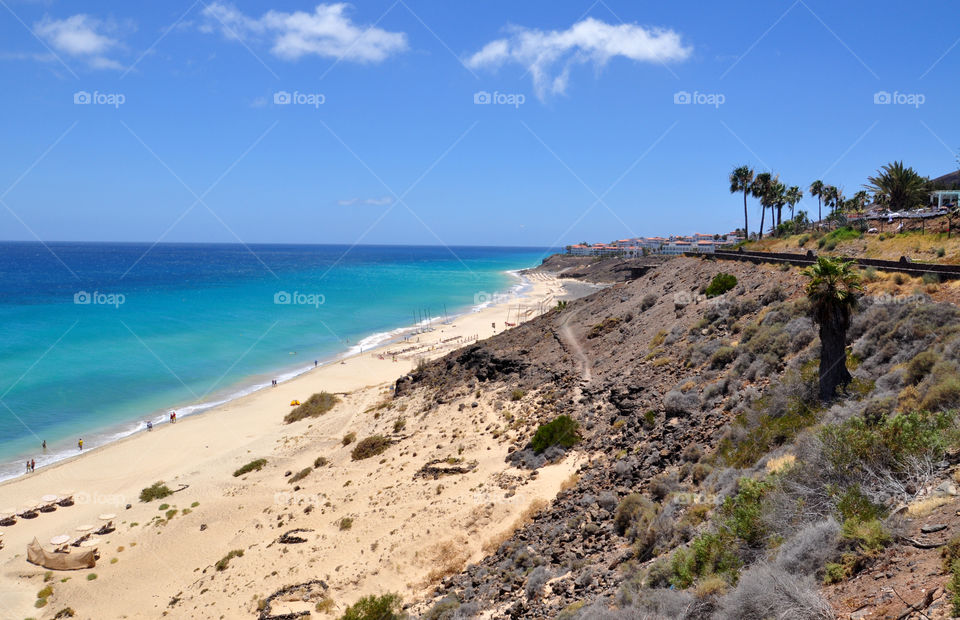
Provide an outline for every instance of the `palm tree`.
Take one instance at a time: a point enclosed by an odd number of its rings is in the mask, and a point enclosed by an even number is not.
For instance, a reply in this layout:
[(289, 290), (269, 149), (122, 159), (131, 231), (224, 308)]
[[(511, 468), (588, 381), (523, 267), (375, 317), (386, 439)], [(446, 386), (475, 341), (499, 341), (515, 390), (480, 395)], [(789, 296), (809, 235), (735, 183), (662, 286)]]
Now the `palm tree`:
[(786, 202), (790, 209), (790, 219), (794, 220), (794, 210), (796, 205), (803, 197), (803, 193), (798, 186), (791, 186), (786, 192), (785, 199), (786, 197)]
[(819, 221), (822, 220), (822, 210), (821, 210), (824, 185), (823, 180), (816, 180), (811, 185), (809, 189), (810, 191), (810, 195), (818, 198), (818, 226), (819, 228)]
[(922, 176), (911, 167), (905, 167), (901, 160), (884, 165), (875, 176), (868, 177), (868, 182), (864, 187), (874, 192), (888, 196), (890, 208), (896, 211), (911, 209), (924, 202), (928, 195), (928, 179)]
[(729, 177), (730, 185), (730, 193), (742, 192), (744, 204), (744, 239), (749, 240), (748, 225), (747, 196), (750, 191), (754, 176), (754, 171), (748, 166), (744, 165), (738, 167), (733, 170)]
[(825, 205), (831, 208), (831, 215), (835, 214), (836, 210), (842, 206), (843, 198), (843, 191), (832, 185), (826, 185), (823, 189), (823, 201)]
[(851, 315), (857, 304), (857, 295), (862, 289), (859, 276), (851, 267), (851, 261), (835, 260), (819, 256), (816, 263), (801, 272), (810, 279), (806, 288), (807, 296), (810, 302), (814, 320), (818, 323), (821, 343), (821, 356), (819, 366), (819, 392), (821, 400), (830, 401), (835, 397), (837, 388), (848, 385), (852, 378), (846, 367), (846, 334), (850, 324)]
[(752, 196), (759, 199), (761, 204), (761, 224), (758, 238), (762, 240), (765, 218), (765, 213), (766, 209), (772, 207), (773, 201), (772, 188), (777, 182), (776, 178), (772, 176), (768, 171), (763, 173), (757, 174), (751, 186), (751, 192)]
[(776, 209), (776, 223), (775, 227), (779, 237), (779, 231), (782, 218), (782, 209), (786, 202), (786, 189), (785, 185), (777, 180), (770, 189), (771, 212), (772, 218), (773, 220), (773, 209)]

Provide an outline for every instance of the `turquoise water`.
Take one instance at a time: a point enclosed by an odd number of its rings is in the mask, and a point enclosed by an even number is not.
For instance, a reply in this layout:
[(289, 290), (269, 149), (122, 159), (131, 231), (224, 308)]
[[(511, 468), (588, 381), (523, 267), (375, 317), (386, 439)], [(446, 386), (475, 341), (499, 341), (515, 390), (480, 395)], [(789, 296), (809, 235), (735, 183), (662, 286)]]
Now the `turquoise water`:
[[(336, 246), (149, 244), (57, 243), (0, 243), (0, 480), (21, 473), (25, 458), (35, 458), (39, 467), (76, 453), (76, 438), (83, 436), (86, 449), (140, 430), (148, 419), (160, 422), (173, 407), (181, 418), (311, 368), (315, 360), (323, 361), (382, 342), (427, 316), (436, 319), (469, 311), (492, 295), (518, 285), (521, 279), (509, 272), (536, 265), (546, 252), (541, 248), (453, 248), (386, 246)], [(45, 454), (39, 447), (44, 439), (49, 446)]]

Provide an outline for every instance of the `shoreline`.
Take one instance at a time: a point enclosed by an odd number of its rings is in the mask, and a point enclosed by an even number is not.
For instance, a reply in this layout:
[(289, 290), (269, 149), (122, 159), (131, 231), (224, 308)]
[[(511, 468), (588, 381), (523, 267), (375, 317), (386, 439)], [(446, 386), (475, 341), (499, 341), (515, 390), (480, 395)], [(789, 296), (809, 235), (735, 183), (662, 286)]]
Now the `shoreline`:
[[(35, 537), (48, 549), (53, 535), (76, 535), (77, 525), (101, 523), (99, 515), (114, 512), (117, 531), (100, 539), (96, 582), (84, 579), (86, 571), (60, 573), (54, 582), (53, 610), (70, 604), (84, 617), (160, 618), (168, 608), (168, 598), (182, 591), (192, 617), (234, 617), (250, 604), (229, 591), (243, 580), (256, 580), (261, 596), (296, 579), (321, 577), (328, 582), (339, 609), (363, 595), (388, 589), (417, 598), (434, 567), (422, 556), (425, 548), (432, 555), (440, 542), (454, 546), (475, 560), (486, 554), (482, 547), (533, 506), (550, 500), (580, 464), (576, 454), (531, 476), (506, 464), (507, 444), (483, 429), (501, 416), (493, 404), (496, 394), (483, 395), (479, 408), (445, 406), (442, 414), (419, 415), (429, 403), (414, 401), (394, 407), (391, 388), (396, 379), (415, 369), (418, 358), (438, 358), (470, 342), (505, 332), (504, 321), (520, 313), (526, 321), (551, 308), (566, 289), (552, 274), (526, 273), (531, 285), (523, 294), (464, 315), (419, 336), (418, 349), (405, 352), (395, 341), (316, 369), (270, 389), (261, 390), (175, 424), (165, 424), (0, 483), (0, 509), (17, 509), (47, 494), (73, 494), (76, 504), (1, 529), (0, 573), (9, 585), (0, 591), (0, 607), (19, 617), (29, 616), (45, 570), (25, 562), (24, 547)], [(397, 418), (406, 420), (401, 443), (378, 460), (353, 461), (340, 439), (348, 430), (358, 435), (389, 434)], [(425, 461), (459, 454), (479, 465), (452, 485), (412, 476)], [(341, 402), (327, 415), (284, 424), (291, 399), (304, 400), (320, 390), (336, 394)], [(179, 491), (162, 501), (172, 504), (177, 518), (158, 512), (158, 503), (138, 502), (139, 491), (158, 480)], [(310, 544), (286, 551), (273, 546), (277, 534), (298, 524), (309, 529)], [(227, 583), (212, 565), (230, 549), (246, 549), (251, 559), (235, 558), (227, 574), (236, 577)], [(285, 473), (309, 467), (321, 455), (330, 462), (297, 486), (289, 484)], [(265, 469), (235, 478), (235, 469), (258, 457), (268, 459)], [(263, 575), (263, 563), (292, 562), (281, 574)], [(520, 485), (516, 497), (496, 486), (507, 478)], [(348, 533), (337, 525), (343, 515), (357, 521)], [(204, 609), (212, 596), (217, 607)]]
[[(222, 390), (219, 394), (212, 394), (207, 402), (176, 404), (148, 412), (124, 422), (110, 424), (83, 434), (85, 447), (83, 452), (73, 454), (72, 439), (64, 439), (65, 447), (53, 453), (53, 444), (60, 444), (59, 440), (50, 441), (50, 451), (41, 454), (38, 460), (36, 452), (13, 455), (0, 461), (0, 489), (8, 482), (20, 479), (74, 460), (79, 457), (147, 432), (146, 421), (151, 421), (155, 430), (169, 424), (168, 416), (171, 411), (176, 411), (178, 421), (209, 413), (272, 387), (268, 376), (273, 374), (281, 386), (337, 362), (387, 348), (419, 333), (429, 333), (445, 323), (436, 324), (443, 317), (431, 317), (428, 323), (412, 324), (370, 334), (342, 350), (317, 359), (317, 365), (279, 367), (274, 371), (251, 375)], [(533, 267), (501, 272), (521, 281), (507, 288), (506, 292), (493, 294), (493, 299), (505, 297), (514, 299), (523, 297), (523, 293), (532, 287), (528, 275)], [(458, 319), (481, 311), (490, 306), (490, 301), (470, 306), (447, 317), (446, 323), (451, 324)], [(28, 473), (19, 469), (27, 459), (37, 459), (40, 470)], [(364, 348), (364, 342), (375, 339), (369, 348)], [(9, 474), (3, 473), (3, 468), (9, 468)], [(417, 332), (425, 327), (430, 331)]]

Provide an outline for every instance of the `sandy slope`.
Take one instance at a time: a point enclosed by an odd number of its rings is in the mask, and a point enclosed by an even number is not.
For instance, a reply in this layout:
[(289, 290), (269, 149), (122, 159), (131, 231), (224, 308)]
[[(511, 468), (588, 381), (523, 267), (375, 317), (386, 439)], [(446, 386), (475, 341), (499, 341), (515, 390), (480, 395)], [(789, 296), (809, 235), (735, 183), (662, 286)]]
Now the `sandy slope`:
[[(15, 507), (49, 493), (74, 490), (77, 505), (5, 528), (0, 556), (0, 614), (3, 618), (50, 617), (68, 605), (82, 618), (252, 617), (259, 599), (280, 588), (312, 579), (323, 579), (338, 611), (363, 594), (396, 591), (409, 600), (446, 572), (483, 555), (482, 546), (508, 529), (530, 505), (552, 497), (577, 466), (574, 456), (535, 475), (506, 468), (506, 409), (524, 407), (493, 394), (458, 394), (441, 406), (419, 402), (416, 395), (376, 408), (388, 399), (393, 380), (411, 369), (419, 356), (439, 357), (471, 336), (490, 337), (492, 321), (502, 331), (508, 310), (515, 321), (517, 299), (469, 315), (420, 337), (420, 349), (392, 357), (412, 343), (395, 344), (321, 368), (274, 388), (262, 390), (207, 413), (159, 427), (0, 486), (0, 508)], [(99, 513), (118, 512), (118, 530), (101, 540), (99, 565), (93, 570), (56, 574), (50, 583), (55, 591), (44, 609), (34, 609), (36, 594), (43, 586), (43, 570), (25, 561), (25, 546), (35, 535), (48, 549), (51, 536), (74, 533), (80, 523), (98, 524)], [(285, 425), (281, 421), (291, 402), (322, 390), (341, 393), (341, 403), (323, 417)], [(389, 435), (395, 442), (379, 457), (354, 462), (340, 440), (349, 431), (362, 438), (377, 432)], [(534, 287), (519, 303), (533, 314), (563, 292), (561, 283), (549, 276), (534, 273)], [(473, 472), (434, 479), (413, 476), (428, 460), (449, 458), (477, 464)], [(163, 501), (179, 511), (168, 521), (158, 502), (139, 503), (139, 490), (157, 480), (186, 488)], [(321, 455), (330, 463), (312, 471), (296, 488), (283, 474), (307, 468)], [(233, 470), (260, 456), (269, 459), (265, 469), (235, 479)], [(307, 528), (304, 544), (283, 545), (275, 539), (291, 528)], [(222, 572), (212, 566), (233, 549), (245, 551)], [(353, 518), (351, 529), (340, 529), (343, 516)], [(315, 600), (290, 607), (313, 607)], [(405, 419), (405, 427), (394, 426), (398, 418)]]

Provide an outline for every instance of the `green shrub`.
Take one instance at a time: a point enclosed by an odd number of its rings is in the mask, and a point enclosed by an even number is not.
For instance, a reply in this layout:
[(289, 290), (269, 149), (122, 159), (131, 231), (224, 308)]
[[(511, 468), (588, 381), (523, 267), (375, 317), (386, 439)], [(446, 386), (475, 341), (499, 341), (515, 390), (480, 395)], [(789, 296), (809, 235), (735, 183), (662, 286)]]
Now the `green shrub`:
[(932, 411), (937, 411), (955, 407), (960, 405), (960, 380), (954, 377), (944, 377), (938, 382), (931, 386), (926, 392), (920, 405), (921, 409)]
[(810, 239), (810, 235), (808, 234), (802, 234), (798, 240), (798, 246), (803, 248)]
[(766, 536), (767, 531), (762, 516), (763, 507), (762, 503), (765, 495), (769, 488), (769, 483), (744, 477), (739, 480), (737, 493), (726, 498), (720, 508), (719, 513), (722, 525), (734, 535), (748, 544), (755, 547), (760, 545)]
[(716, 350), (711, 358), (711, 367), (715, 369), (726, 367), (737, 358), (737, 352), (736, 348), (729, 346), (721, 346)]
[(938, 274), (928, 272), (923, 274), (922, 278), (923, 284), (940, 284), (940, 278)]
[(244, 555), (244, 551), (241, 549), (237, 549), (229, 551), (230, 552), (218, 561), (217, 561), (215, 565), (215, 569), (222, 572), (228, 567), (230, 560), (236, 557), (241, 557)]
[(148, 487), (142, 489), (138, 499), (144, 503), (152, 501), (156, 499), (161, 499), (169, 496), (173, 494), (173, 491), (168, 488), (161, 480)]
[(884, 511), (883, 507), (873, 503), (865, 496), (856, 484), (844, 490), (837, 505), (837, 509), (844, 521), (855, 519), (870, 521), (876, 520), (883, 516)]
[(735, 276), (721, 272), (715, 275), (705, 291), (706, 297), (713, 297), (718, 296), (734, 288), (737, 284), (737, 280)]
[(688, 547), (679, 549), (673, 554), (670, 564), (670, 585), (683, 589), (690, 587), (697, 579), (714, 575), (720, 576), (735, 584), (741, 561), (734, 551), (734, 546), (728, 537), (716, 532), (702, 534), (694, 539)]
[(944, 247), (939, 247), (936, 252), (936, 256), (939, 258), (943, 258), (945, 255), (946, 251)]
[(536, 453), (540, 453), (553, 446), (559, 445), (564, 448), (570, 448), (580, 442), (579, 426), (575, 420), (564, 414), (548, 423), (541, 425), (536, 432), (531, 442), (533, 448)]
[(907, 365), (905, 378), (909, 384), (917, 384), (928, 375), (934, 366), (939, 360), (937, 354), (930, 350), (925, 350), (915, 356)]
[(238, 477), (255, 470), (260, 471), (266, 464), (268, 460), (261, 458), (250, 462), (233, 472), (233, 477)]
[(313, 466), (315, 468), (319, 468), (328, 464), (328, 460), (325, 456), (320, 456), (315, 459)]
[(847, 576), (845, 567), (842, 564), (831, 562), (825, 565), (824, 570), (824, 577), (823, 581), (825, 585), (828, 585), (839, 582), (844, 580)]
[(394, 421), (393, 430), (394, 433), (400, 433), (406, 429), (406, 421), (407, 423), (406, 417), (400, 416)]
[(37, 599), (45, 599), (49, 597), (53, 594), (53, 589), (49, 584), (37, 593)]
[(949, 571), (953, 565), (955, 560), (960, 559), (960, 535), (956, 535), (951, 538), (945, 546), (941, 547), (940, 553), (943, 560), (943, 567), (944, 571)]
[(379, 596), (365, 596), (346, 609), (340, 620), (401, 620), (405, 617), (401, 613), (402, 598), (397, 594), (392, 593)]
[(284, 418), (285, 423), (290, 423), (307, 418), (320, 416), (328, 412), (339, 402), (339, 397), (324, 391), (319, 393), (314, 394), (306, 401), (289, 412)]
[(852, 518), (845, 521), (842, 526), (842, 534), (844, 538), (857, 544), (861, 553), (872, 553), (883, 549), (892, 542), (892, 538), (879, 519), (865, 520), (857, 518)]
[(353, 518), (347, 517), (342, 517), (338, 522), (339, 530), (343, 531), (351, 529), (353, 524)]
[(381, 435), (374, 435), (364, 439), (357, 443), (351, 453), (352, 460), (357, 461), (372, 457), (383, 453), (392, 443), (390, 439)]
[(311, 473), (312, 469), (309, 466), (294, 474), (288, 479), (288, 483), (292, 484), (300, 481), (307, 477)]
[(523, 389), (516, 388), (511, 391), (510, 396), (510, 401), (519, 401), (524, 397), (525, 393)]
[(345, 446), (349, 445), (355, 441), (356, 437), (356, 432), (350, 432), (345, 435), (342, 439), (342, 445)]
[(823, 244), (822, 249), (829, 252), (835, 250), (837, 245), (837, 241), (833, 239), (827, 241)]
[(952, 616), (956, 617), (960, 615), (960, 560), (955, 560), (951, 566), (951, 577), (947, 585), (947, 587), (951, 593)]
[(92, 581), (97, 579), (97, 574), (95, 573), (91, 573), (87, 574), (86, 578), (88, 581)]

